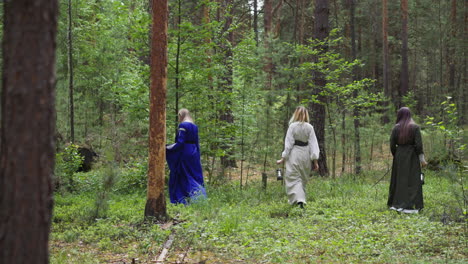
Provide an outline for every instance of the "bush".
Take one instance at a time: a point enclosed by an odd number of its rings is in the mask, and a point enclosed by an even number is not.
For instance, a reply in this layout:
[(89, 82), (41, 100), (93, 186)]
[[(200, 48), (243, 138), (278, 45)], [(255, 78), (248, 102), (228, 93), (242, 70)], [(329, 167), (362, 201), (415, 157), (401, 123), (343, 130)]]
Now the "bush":
[(70, 144), (61, 152), (56, 153), (55, 176), (55, 189), (61, 191), (59, 192), (67, 191), (71, 192), (75, 190), (74, 174), (78, 169), (81, 165), (83, 161), (83, 157), (79, 154), (78, 150), (78, 146), (74, 144)]
[(118, 191), (120, 193), (129, 193), (140, 190), (145, 190), (147, 183), (147, 175), (148, 167), (146, 161), (134, 161), (134, 162), (126, 164), (124, 168), (121, 170), (119, 180), (116, 184), (114, 191)]

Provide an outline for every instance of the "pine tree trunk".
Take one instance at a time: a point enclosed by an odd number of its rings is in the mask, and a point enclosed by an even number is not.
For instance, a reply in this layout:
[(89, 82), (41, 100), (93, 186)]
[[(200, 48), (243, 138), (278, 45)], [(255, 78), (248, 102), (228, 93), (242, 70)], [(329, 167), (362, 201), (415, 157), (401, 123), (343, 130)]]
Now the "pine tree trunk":
[(448, 55), (449, 83), (449, 93), (451, 96), (455, 96), (456, 92), (455, 85), (455, 72), (456, 66), (455, 47), (457, 27), (457, 18), (456, 20), (457, 12), (457, 2), (456, 0), (452, 0), (451, 3), (451, 10), (450, 17), (451, 31), (449, 45), (448, 49), (449, 49)]
[(267, 91), (266, 96), (266, 115), (266, 127), (264, 131), (265, 148), (264, 150), (265, 152), (263, 164), (263, 175), (267, 174), (266, 173), (266, 169), (267, 163), (270, 144), (268, 134), (270, 130), (270, 120), (272, 101), (271, 97), (270, 92), (272, 88), (272, 73), (273, 65), (271, 56), (270, 51), (270, 40), (271, 38), (273, 13), (272, 0), (264, 0), (264, 43), (266, 52), (264, 70), (266, 74), (265, 89)]
[[(226, 72), (223, 77), (224, 84), (222, 84), (223, 94), (228, 95), (232, 93), (233, 83), (233, 60), (234, 32), (230, 28), (233, 22), (232, 10), (233, 6), (233, 0), (226, 0), (224, 8), (225, 12), (226, 21), (224, 27), (225, 32), (228, 31), (227, 40), (229, 43), (223, 47), (224, 51), (224, 64), (226, 68)], [(225, 150), (226, 155), (221, 157), (221, 163), (224, 168), (232, 167), (237, 169), (236, 161), (234, 157), (234, 152), (232, 148), (228, 146), (226, 142), (221, 143), (221, 148)], [(220, 120), (224, 123), (223, 126), (231, 126), (234, 122), (234, 117), (232, 111), (232, 103), (231, 98), (228, 98), (220, 114)], [(234, 136), (229, 136), (231, 137), (225, 139), (234, 142)]]
[(72, 5), (71, 0), (68, 0), (68, 32), (67, 36), (68, 40), (68, 63), (69, 85), (69, 102), (70, 126), (70, 140), (73, 144), (75, 140), (74, 131), (74, 99), (73, 94), (74, 96), (73, 78), (74, 74), (73, 69), (73, 51), (72, 30)]
[(372, 20), (372, 30), (373, 44), (371, 50), (372, 48), (372, 75), (371, 73), (372, 78), (376, 80), (376, 86), (378, 87), (382, 87), (382, 80), (380, 80), (381, 73), (380, 72), (379, 55), (378, 57), (379, 45), (379, 39), (380, 41), (379, 34), (378, 19), (379, 10), (380, 10), (378, 5), (374, 5), (373, 11), (372, 14), (373, 19)]
[(175, 92), (175, 104), (174, 108), (175, 114), (174, 137), (175, 139), (177, 134), (178, 128), (178, 118), (179, 105), (180, 77), (180, 65), (181, 41), (181, 31), (180, 27), (181, 23), (181, 1), (183, 0), (178, 0), (177, 5), (177, 37), (176, 52), (175, 73), (175, 88), (174, 86)]
[[(325, 107), (323, 103), (327, 102), (323, 95), (320, 95), (320, 91), (326, 86), (326, 80), (323, 74), (317, 71), (314, 74), (314, 81), (315, 87), (312, 93), (319, 96), (317, 98), (320, 103), (310, 102), (309, 107), (312, 113), (312, 123), (314, 127), (319, 145), (320, 151), (320, 156), (318, 161), (320, 169), (319, 170), (319, 174), (323, 176), (327, 175), (328, 173), (326, 150), (325, 137), (325, 126), (326, 114)], [(316, 0), (314, 14), (315, 18), (314, 29), (314, 38), (323, 41), (329, 36), (329, 5), (328, 0)], [(325, 45), (321, 47), (322, 52), (327, 52), (328, 47)]]
[(167, 0), (152, 0), (152, 17), (151, 40), (151, 57), (150, 74), (151, 78), (150, 97), (149, 159), (148, 172), (147, 200), (144, 214), (147, 220), (154, 220), (164, 221), (167, 219), (166, 208), (166, 202), (164, 193), (165, 177), (165, 158), (166, 126), (166, 96), (167, 74), (167, 34), (168, 12), (168, 5)]
[[(460, 114), (461, 112), (461, 118), (460, 120), (461, 124), (466, 125), (468, 120), (468, 94), (467, 89), (462, 87), (466, 87), (466, 85), (461, 85), (461, 96), (460, 96), (462, 100)], [(468, 81), (467, 77), (468, 75), (468, 70), (467, 49), (465, 48), (462, 52), (463, 63), (462, 76), (462, 83), (466, 84)], [(464, 1), (464, 16), (463, 37), (464, 39), (468, 39), (468, 1)]]
[(49, 263), (48, 243), (53, 203), (52, 177), (54, 169), (55, 145), (55, 58), (58, 9), (58, 2), (51, 0), (38, 0), (34, 2), (22, 0), (4, 2), (3, 65), (3, 82), (1, 100), (0, 181), (0, 263)]
[(342, 111), (342, 115), (341, 130), (341, 136), (342, 154), (342, 164), (341, 175), (343, 175), (345, 171), (346, 159), (346, 153), (345, 149), (346, 143), (346, 112), (344, 111)]
[(382, 3), (382, 26), (383, 48), (383, 78), (384, 94), (389, 98), (392, 94), (390, 90), (390, 77), (391, 79), (390, 72), (389, 52), (388, 37), (388, 9), (387, 0), (383, 0)]
[[(297, 28), (296, 43), (302, 45), (306, 44), (305, 37), (305, 23), (306, 25), (305, 16), (306, 18), (305, 13), (306, 9), (305, 0), (296, 0), (296, 12)], [(305, 89), (306, 91), (305, 85), (306, 87), (305, 82), (298, 82), (296, 89), (297, 90), (297, 94), (296, 99), (297, 103), (300, 103), (307, 95), (304, 94)], [(300, 56), (298, 60), (299, 65), (303, 64), (304, 62), (304, 57)]]
[[(355, 174), (360, 174), (361, 170), (361, 158), (360, 135), (360, 115), (359, 106), (355, 105), (353, 108), (353, 114), (354, 134), (355, 136), (354, 141), (355, 145), (354, 149), (355, 153), (354, 152), (355, 162)], [(355, 60), (357, 58), (356, 41), (355, 18), (355, 0), (348, 0), (350, 11), (350, 19), (351, 41), (351, 52), (352, 60)], [(353, 72), (353, 79), (355, 82), (358, 78), (358, 74), (359, 74), (356, 68)], [(353, 97), (357, 98), (358, 94), (358, 90), (353, 90)]]
[(279, 0), (277, 6), (274, 8), (273, 13), (273, 17), (276, 17), (276, 21), (274, 31), (274, 37), (277, 38), (280, 36), (281, 32), (281, 10), (283, 3), (284, 0)]
[(253, 13), (254, 11), (253, 18), (253, 28), (255, 36), (256, 45), (258, 46), (259, 39), (258, 24), (258, 0), (254, 0), (253, 3), (253, 9), (254, 7)]
[(399, 107), (401, 107), (401, 101), (402, 97), (408, 93), (409, 87), (409, 81), (408, 58), (408, 0), (401, 0), (402, 24), (401, 38), (402, 42), (402, 49), (401, 54), (402, 58), (401, 71), (400, 81), (399, 100), (398, 98), (399, 103)]
[(264, 23), (265, 41), (264, 39), (265, 45), (265, 49), (267, 53), (266, 57), (265, 58), (265, 65), (264, 69), (267, 75), (266, 85), (265, 89), (268, 91), (272, 90), (271, 89), (272, 83), (272, 73), (273, 65), (271, 56), (269, 52), (270, 52), (270, 41), (272, 29), (273, 10), (272, 5), (272, 0), (265, 0), (264, 3)]

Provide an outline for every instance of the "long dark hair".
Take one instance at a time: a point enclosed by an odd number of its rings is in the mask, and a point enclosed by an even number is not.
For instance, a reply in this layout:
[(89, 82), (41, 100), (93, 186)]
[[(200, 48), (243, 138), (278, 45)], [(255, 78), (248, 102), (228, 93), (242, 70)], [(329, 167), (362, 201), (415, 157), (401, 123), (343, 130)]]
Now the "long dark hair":
[(416, 124), (412, 118), (410, 109), (407, 107), (403, 107), (398, 110), (397, 115), (396, 123), (399, 127), (398, 145), (399, 144), (403, 144), (408, 143), (409, 140), (411, 135), (411, 128), (415, 126)]

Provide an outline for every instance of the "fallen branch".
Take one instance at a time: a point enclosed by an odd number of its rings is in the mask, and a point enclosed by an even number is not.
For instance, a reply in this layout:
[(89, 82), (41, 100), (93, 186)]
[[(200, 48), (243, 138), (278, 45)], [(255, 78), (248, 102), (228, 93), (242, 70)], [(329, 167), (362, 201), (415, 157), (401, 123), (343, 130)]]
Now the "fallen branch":
[(156, 263), (164, 263), (167, 253), (168, 253), (171, 246), (173, 242), (175, 237), (175, 233), (173, 231), (169, 236), (168, 240), (165, 243), (163, 247), (163, 249), (161, 253), (158, 257), (156, 261)]

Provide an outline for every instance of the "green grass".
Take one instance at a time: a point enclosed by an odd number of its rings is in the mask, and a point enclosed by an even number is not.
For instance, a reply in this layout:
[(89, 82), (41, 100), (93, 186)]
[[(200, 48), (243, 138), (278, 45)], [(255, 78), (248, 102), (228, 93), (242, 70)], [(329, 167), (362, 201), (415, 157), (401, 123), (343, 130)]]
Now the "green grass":
[(171, 232), (175, 234), (175, 240), (168, 255), (168, 262), (175, 262), (183, 258), (185, 262), (196, 263), (205, 260), (209, 263), (427, 263), (466, 263), (468, 259), (468, 246), (466, 209), (459, 202), (459, 187), (449, 179), (433, 173), (426, 174), (426, 186), (424, 184), (425, 210), (419, 215), (404, 215), (388, 210), (386, 206), (388, 187), (388, 177), (375, 185), (383, 173), (377, 172), (356, 177), (348, 176), (337, 179), (323, 178), (312, 178), (307, 186), (308, 202), (305, 210), (288, 205), (283, 186), (272, 179), (265, 192), (256, 181), (240, 192), (238, 184), (207, 188), (209, 198), (188, 206), (168, 204), (167, 210), (170, 216), (176, 219), (178, 223), (165, 230), (158, 225), (143, 224), (143, 214), (146, 193), (142, 191), (131, 194), (112, 193), (106, 218), (91, 221), (85, 216), (93, 205), (95, 195), (91, 193), (61, 196), (56, 196), (51, 245), (51, 263), (97, 263), (118, 261), (130, 263), (133, 258), (138, 258), (139, 263), (146, 263), (156, 259)]

